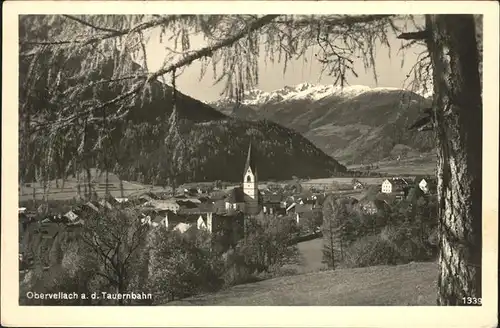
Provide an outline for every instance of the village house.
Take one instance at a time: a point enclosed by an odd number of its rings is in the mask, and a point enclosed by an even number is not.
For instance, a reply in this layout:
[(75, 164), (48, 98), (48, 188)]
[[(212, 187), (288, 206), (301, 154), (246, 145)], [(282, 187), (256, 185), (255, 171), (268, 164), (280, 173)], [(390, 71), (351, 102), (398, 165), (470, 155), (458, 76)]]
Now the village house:
[(388, 179), (384, 180), (381, 186), (381, 192), (384, 193), (388, 194), (393, 193), (397, 193), (404, 192), (405, 189), (408, 188), (409, 184), (408, 183), (405, 179), (401, 178), (391, 178), (393, 179)]
[(432, 177), (424, 176), (417, 176), (414, 180), (415, 185), (418, 186), (419, 189), (425, 193), (423, 194), (428, 194), (434, 192), (435, 192), (437, 185), (437, 179)]
[(213, 211), (207, 212), (203, 210), (188, 209), (176, 214), (168, 210), (164, 218), (159, 225), (165, 228), (173, 231), (177, 231), (183, 234), (193, 229), (207, 232), (212, 235), (216, 235), (218, 240), (222, 237), (228, 245), (224, 246), (232, 245), (234, 246), (238, 240), (242, 238), (244, 233), (244, 215), (240, 212), (229, 214), (228, 213), (220, 214), (213, 213)]
[(369, 214), (369, 215), (380, 214), (388, 213), (390, 210), (390, 206), (386, 201), (377, 199), (373, 199), (375, 200), (362, 200), (356, 203), (353, 207), (356, 210), (360, 213)]
[(223, 200), (226, 198), (227, 194), (225, 191), (219, 190), (213, 190), (209, 195), (209, 199), (213, 201), (222, 200)]
[(364, 185), (361, 182), (357, 181), (353, 184), (353, 189), (356, 190), (364, 189)]
[(102, 199), (97, 203), (99, 204), (101, 208), (105, 208), (109, 210), (112, 210), (113, 209), (113, 205), (108, 201), (104, 199)]
[(203, 195), (207, 195), (213, 190), (213, 186), (209, 185), (202, 185), (197, 188), (198, 192), (198, 194)]
[(239, 187), (237, 187), (230, 190), (225, 199), (225, 208), (227, 211), (231, 211), (231, 210), (244, 212), (245, 210), (245, 197), (244, 193), (243, 188)]
[(73, 223), (79, 220), (79, 216), (72, 210), (69, 211), (62, 216), (67, 219), (69, 222)]
[(311, 229), (315, 230), (319, 227), (315, 226), (314, 227), (311, 225), (321, 225), (322, 215), (322, 210), (319, 208), (315, 208), (310, 204), (303, 205), (299, 204), (295, 204), (293, 208), (293, 212), (296, 224), (299, 227), (303, 226), (307, 229)]
[(183, 190), (184, 194), (184, 195), (189, 196), (196, 196), (201, 193), (198, 188), (197, 188), (191, 187), (193, 188), (186, 188)]
[(86, 213), (93, 213), (91, 212), (97, 213), (99, 212), (99, 208), (100, 206), (98, 202), (94, 202), (90, 201), (82, 205), (82, 211)]
[(282, 200), (282, 196), (277, 193), (272, 193), (270, 194), (265, 194), (262, 201), (263, 213), (268, 214), (276, 214), (279, 212), (281, 213), (284, 206), (283, 207)]
[(152, 226), (152, 227), (165, 226), (165, 221), (168, 210), (157, 208), (144, 208), (144, 207), (140, 209), (141, 214), (140, 215), (140, 219), (142, 224), (146, 224)]
[(130, 200), (126, 197), (115, 197), (115, 200), (119, 203), (126, 203)]
[(167, 213), (164, 223), (165, 227), (169, 229), (183, 233), (192, 228), (196, 228), (198, 230), (203, 230), (212, 233), (212, 225), (213, 213), (204, 213), (192, 211), (189, 213), (185, 213), (176, 215), (173, 213)]
[(140, 201), (147, 202), (153, 200), (157, 200), (160, 198), (153, 193), (151, 192), (146, 192), (141, 194), (137, 197)]
[(301, 219), (312, 218), (313, 212), (313, 208), (312, 204), (296, 204), (293, 208), (294, 211), (297, 224), (299, 224)]

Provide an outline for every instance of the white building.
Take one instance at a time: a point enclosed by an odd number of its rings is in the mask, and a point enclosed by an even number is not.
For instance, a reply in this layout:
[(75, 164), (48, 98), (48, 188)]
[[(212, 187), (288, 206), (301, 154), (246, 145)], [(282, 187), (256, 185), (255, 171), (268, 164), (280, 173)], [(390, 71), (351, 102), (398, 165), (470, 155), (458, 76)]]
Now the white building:
[(430, 190), (435, 190), (437, 183), (436, 179), (430, 178), (421, 178), (418, 184), (419, 189), (420, 189), (426, 194), (430, 193), (432, 191)]
[(257, 172), (256, 162), (252, 151), (252, 146), (250, 142), (244, 172), (243, 190), (245, 206), (245, 212), (251, 214), (257, 214), (260, 212), (259, 203), (258, 177)]
[(383, 181), (381, 188), (382, 193), (392, 193), (392, 183), (387, 179)]
[(237, 187), (231, 190), (225, 201), (225, 206), (226, 210), (237, 210), (248, 214), (255, 215), (259, 213), (261, 209), (261, 202), (260, 201), (261, 195), (258, 189), (258, 180), (257, 169), (251, 144), (249, 146), (246, 163), (243, 173), (243, 183), (242, 187)]
[(401, 178), (394, 178), (392, 179), (387, 179), (383, 181), (381, 188), (381, 192), (384, 193), (388, 194), (402, 191), (404, 187), (408, 186), (408, 184), (406, 180)]

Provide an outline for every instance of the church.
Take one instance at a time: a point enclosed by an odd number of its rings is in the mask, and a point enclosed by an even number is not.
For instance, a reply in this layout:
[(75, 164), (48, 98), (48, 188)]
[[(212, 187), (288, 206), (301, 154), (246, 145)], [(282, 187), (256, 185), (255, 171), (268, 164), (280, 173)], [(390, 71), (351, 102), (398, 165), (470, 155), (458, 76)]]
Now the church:
[(250, 215), (255, 215), (259, 214), (261, 210), (262, 198), (258, 188), (258, 177), (256, 161), (254, 152), (252, 150), (252, 144), (250, 143), (249, 145), (246, 162), (243, 172), (243, 176), (242, 187), (238, 187), (231, 190), (226, 199), (226, 211), (235, 210)]

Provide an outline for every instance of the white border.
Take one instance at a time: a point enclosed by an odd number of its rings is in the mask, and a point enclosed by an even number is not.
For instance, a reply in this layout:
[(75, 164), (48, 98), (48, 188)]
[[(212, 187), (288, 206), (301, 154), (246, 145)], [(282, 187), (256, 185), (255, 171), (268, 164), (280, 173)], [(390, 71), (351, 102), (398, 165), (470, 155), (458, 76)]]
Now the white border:
[[(334, 326), (349, 327), (364, 327), (368, 326), (399, 327), (493, 327), (497, 321), (496, 311), (498, 302), (497, 296), (498, 208), (498, 89), (499, 28), (498, 3), (488, 1), (422, 1), (414, 2), (392, 1), (349, 2), (331, 1), (273, 1), (264, 3), (260, 1), (177, 1), (169, 2), (119, 1), (11, 1), (3, 3), (2, 126), (2, 208), (1, 288), (2, 325), (13, 326), (125, 326), (180, 326), (240, 327), (259, 326), (328, 327)], [(17, 236), (17, 195), (14, 191), (17, 184), (18, 162), (18, 121), (17, 110), (18, 92), (17, 88), (18, 64), (18, 14), (43, 14), (70, 13), (77, 14), (190, 13), (194, 14), (211, 13), (245, 13), (298, 13), (303, 14), (326, 13), (361, 14), (393, 14), (465, 13), (484, 14), (484, 77), (485, 85), (483, 93), (484, 113), (483, 175), (486, 182), (483, 186), (483, 307), (251, 307), (48, 307), (18, 307)]]

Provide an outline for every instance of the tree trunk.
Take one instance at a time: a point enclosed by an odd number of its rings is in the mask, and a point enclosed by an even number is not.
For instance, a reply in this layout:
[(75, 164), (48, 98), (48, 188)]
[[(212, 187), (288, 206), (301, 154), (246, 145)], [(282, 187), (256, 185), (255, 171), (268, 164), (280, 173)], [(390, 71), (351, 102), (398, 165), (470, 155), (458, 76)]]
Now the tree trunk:
[(88, 199), (89, 201), (93, 200), (92, 187), (92, 181), (90, 168), (89, 167), (87, 162), (86, 169), (87, 182), (88, 190)]
[(481, 298), (482, 222), (481, 203), (482, 197), (482, 109), (481, 84), (479, 69), (481, 60), (479, 56), (475, 27), (475, 19), (473, 15), (426, 15), (426, 27), (430, 34), (427, 44), (433, 66), (434, 102), (433, 100), (434, 125), (438, 149), (438, 165), (437, 169), (438, 183), (439, 251), (439, 286), (438, 305), (459, 305), (464, 304), (463, 298)]
[(123, 199), (124, 196), (123, 181), (120, 177), (119, 184), (120, 182), (120, 194)]
[(109, 190), (108, 183), (109, 185), (109, 173), (107, 168), (106, 166), (105, 179), (105, 198), (109, 197), (108, 196)]
[(82, 199), (81, 190), (80, 178), (80, 174), (78, 172), (77, 179), (77, 199), (80, 200)]

